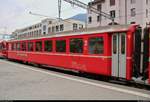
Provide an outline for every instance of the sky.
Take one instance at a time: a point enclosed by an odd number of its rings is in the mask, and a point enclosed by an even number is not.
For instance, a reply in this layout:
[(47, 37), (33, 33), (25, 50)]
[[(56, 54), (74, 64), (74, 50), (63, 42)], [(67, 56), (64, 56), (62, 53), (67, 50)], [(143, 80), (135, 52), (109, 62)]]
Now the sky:
[[(14, 30), (29, 26), (30, 25), (40, 22), (43, 19), (45, 19), (45, 17), (42, 17), (29, 14), (30, 11), (34, 13), (45, 15), (51, 17), (49, 18), (54, 18), (58, 17), (58, 9), (57, 4), (58, 6), (57, 0), (0, 0), (0, 33), (7, 33), (11, 34)], [(86, 13), (86, 10), (80, 8), (75, 6), (76, 7), (73, 7), (69, 4), (65, 2), (62, 0), (62, 15), (61, 17), (65, 19), (75, 15), (79, 13)], [(87, 3), (92, 0), (80, 0), (83, 2), (87, 4)]]

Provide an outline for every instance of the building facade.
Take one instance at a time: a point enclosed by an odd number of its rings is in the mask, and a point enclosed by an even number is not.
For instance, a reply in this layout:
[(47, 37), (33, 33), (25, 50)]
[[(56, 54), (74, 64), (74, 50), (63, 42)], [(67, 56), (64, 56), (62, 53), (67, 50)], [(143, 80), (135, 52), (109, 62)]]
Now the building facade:
[[(143, 27), (150, 23), (150, 0), (95, 0), (87, 4), (91, 7), (93, 7), (97, 9), (98, 11), (107, 13), (108, 14), (115, 19), (115, 23), (118, 24), (139, 24)], [(90, 11), (90, 8), (88, 11), (88, 27), (103, 26), (105, 26), (111, 24), (112, 21), (103, 16), (96, 14)]]
[(72, 19), (70, 19), (60, 20), (47, 18), (47, 19), (42, 20), (41, 22), (27, 27), (22, 29), (18, 29), (12, 33), (13, 40), (14, 39), (29, 38), (34, 37), (41, 36), (45, 35), (58, 33), (60, 32), (69, 31), (83, 29), (85, 26), (85, 22), (80, 21)]

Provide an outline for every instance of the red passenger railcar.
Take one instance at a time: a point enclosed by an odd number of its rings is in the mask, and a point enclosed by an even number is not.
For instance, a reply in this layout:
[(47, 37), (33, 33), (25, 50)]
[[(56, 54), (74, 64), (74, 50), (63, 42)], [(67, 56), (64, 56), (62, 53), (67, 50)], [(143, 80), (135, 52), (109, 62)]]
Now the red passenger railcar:
[(11, 59), (20, 60), (22, 61), (35, 63), (45, 65), (53, 66), (55, 67), (67, 69), (74, 70), (102, 75), (107, 76), (111, 76), (116, 77), (123, 78), (127, 80), (132, 80), (133, 74), (133, 63), (132, 59), (134, 52), (134, 35), (137, 28), (137, 26), (135, 25), (116, 25), (114, 26), (110, 26), (98, 28), (91, 28), (87, 30), (87, 29), (81, 31), (67, 32), (59, 33), (55, 35), (51, 35), (44, 37), (16, 40), (9, 41), (8, 58)]
[(0, 44), (0, 57), (2, 58), (7, 57), (7, 42), (5, 41), (1, 41)]

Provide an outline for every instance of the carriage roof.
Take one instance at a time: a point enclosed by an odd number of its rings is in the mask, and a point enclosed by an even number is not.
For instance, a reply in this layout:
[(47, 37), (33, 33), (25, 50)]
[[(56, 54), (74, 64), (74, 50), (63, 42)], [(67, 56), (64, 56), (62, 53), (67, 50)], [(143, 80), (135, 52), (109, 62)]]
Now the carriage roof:
[(97, 27), (91, 28), (87, 28), (78, 30), (70, 31), (66, 31), (57, 33), (44, 35), (35, 37), (20, 39), (10, 40), (10, 42), (13, 41), (19, 41), (32, 40), (36, 39), (39, 40), (37, 39), (47, 38), (62, 37), (68, 36), (83, 35), (87, 34), (91, 35), (89, 34), (105, 33), (117, 32), (122, 31), (126, 31), (130, 29), (130, 27), (134, 26), (136, 25), (108, 25), (110, 26)]

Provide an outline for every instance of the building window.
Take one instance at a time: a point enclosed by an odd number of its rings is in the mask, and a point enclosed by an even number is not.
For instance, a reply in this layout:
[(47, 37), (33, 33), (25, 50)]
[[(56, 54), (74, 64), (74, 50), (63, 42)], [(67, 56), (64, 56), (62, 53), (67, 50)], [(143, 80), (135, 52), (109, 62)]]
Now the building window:
[(133, 8), (131, 10), (131, 17), (135, 17), (136, 15), (136, 10), (137, 9)]
[(88, 17), (88, 23), (92, 23), (92, 17), (90, 17), (92, 16)]
[(115, 4), (115, 0), (110, 0), (110, 6), (114, 6)]
[(52, 41), (45, 41), (45, 49), (43, 49), (47, 52), (52, 52)]
[(39, 35), (41, 35), (41, 30), (39, 30)]
[(42, 50), (42, 41), (38, 41), (40, 42), (36, 42), (36, 50), (37, 52), (41, 52)]
[(101, 20), (101, 16), (97, 16), (97, 22), (100, 22)]
[(36, 31), (34, 31), (34, 37), (36, 35)]
[(44, 35), (46, 35), (46, 32), (43, 32)]
[(51, 31), (51, 27), (48, 28), (48, 33), (52, 32)]
[(110, 11), (110, 14), (112, 18), (115, 18), (116, 16), (115, 10), (111, 10), (113, 11)]
[(66, 52), (66, 40), (57, 40), (56, 43), (56, 52)]
[(101, 11), (102, 7), (101, 5), (97, 5), (97, 10), (100, 11)]
[(78, 25), (75, 23), (73, 23), (73, 30), (77, 30), (78, 29)]
[(64, 29), (64, 25), (62, 25), (64, 24), (60, 25), (60, 31), (63, 31)]
[(53, 25), (52, 30), (52, 32), (55, 32), (55, 27)]
[(146, 0), (146, 4), (148, 4), (148, 1), (150, 0)]
[(131, 4), (135, 4), (136, 2), (136, 0), (131, 0)]
[(43, 26), (43, 31), (46, 31), (46, 25)]
[(59, 26), (56, 26), (56, 32), (59, 32)]
[(83, 25), (81, 24), (79, 24), (79, 29), (83, 29)]
[(71, 39), (70, 42), (70, 52), (73, 53), (83, 53), (83, 39), (79, 39), (75, 38), (77, 39)]
[(52, 21), (49, 21), (49, 24), (52, 24)]
[(28, 51), (33, 51), (33, 42), (29, 42), (28, 45)]
[(36, 33), (38, 37), (38, 32), (39, 34), (38, 29), (36, 32)]
[(148, 18), (148, 13), (149, 15), (148, 10), (148, 9), (146, 9), (146, 18)]
[(94, 38), (90, 38), (89, 41), (89, 53), (92, 54), (103, 54), (104, 52), (104, 39), (101, 37), (96, 37)]
[(33, 38), (34, 33), (32, 30), (31, 38), (32, 36)]

